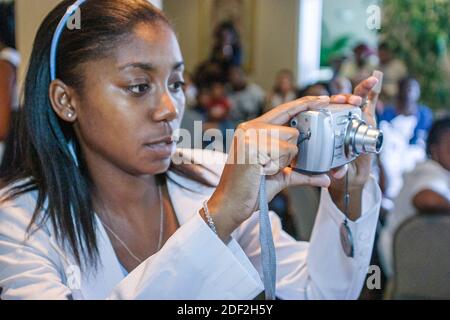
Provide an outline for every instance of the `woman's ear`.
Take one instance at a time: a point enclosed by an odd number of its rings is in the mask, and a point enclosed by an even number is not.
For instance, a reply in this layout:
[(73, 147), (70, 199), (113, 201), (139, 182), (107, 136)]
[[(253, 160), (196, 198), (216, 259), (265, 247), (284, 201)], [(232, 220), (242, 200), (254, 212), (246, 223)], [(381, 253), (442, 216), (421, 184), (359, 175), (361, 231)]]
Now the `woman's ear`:
[(76, 121), (77, 117), (77, 103), (74, 91), (61, 81), (62, 80), (57, 79), (50, 83), (49, 90), (49, 96), (52, 107), (56, 114), (64, 121), (72, 123)]

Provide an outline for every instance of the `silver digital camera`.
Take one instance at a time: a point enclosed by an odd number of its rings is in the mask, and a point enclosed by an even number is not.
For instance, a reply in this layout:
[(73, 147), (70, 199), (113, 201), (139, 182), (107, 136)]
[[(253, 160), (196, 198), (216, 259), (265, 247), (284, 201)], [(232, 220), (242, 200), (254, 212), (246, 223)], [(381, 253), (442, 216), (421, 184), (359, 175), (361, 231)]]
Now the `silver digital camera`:
[(380, 153), (383, 143), (383, 133), (379, 130), (369, 126), (361, 119), (362, 113), (361, 108), (350, 105), (334, 105), (332, 104), (323, 109), (301, 113), (291, 120), (290, 126), (296, 128), (300, 131), (298, 142), (299, 153), (292, 166), (295, 170), (311, 174), (319, 174), (328, 172), (331, 169), (342, 166), (356, 159), (359, 155), (367, 153)]

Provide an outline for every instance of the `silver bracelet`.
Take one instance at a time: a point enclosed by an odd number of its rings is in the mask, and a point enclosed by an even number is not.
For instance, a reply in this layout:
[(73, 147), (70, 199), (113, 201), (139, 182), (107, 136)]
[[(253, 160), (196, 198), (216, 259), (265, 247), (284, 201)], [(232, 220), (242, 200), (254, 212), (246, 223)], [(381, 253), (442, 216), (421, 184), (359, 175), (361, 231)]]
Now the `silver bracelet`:
[(203, 206), (204, 212), (209, 226), (213, 231), (217, 236), (218, 234), (215, 223), (214, 222), (209, 212), (208, 206), (207, 203), (208, 200), (206, 200), (205, 202), (204, 200)]

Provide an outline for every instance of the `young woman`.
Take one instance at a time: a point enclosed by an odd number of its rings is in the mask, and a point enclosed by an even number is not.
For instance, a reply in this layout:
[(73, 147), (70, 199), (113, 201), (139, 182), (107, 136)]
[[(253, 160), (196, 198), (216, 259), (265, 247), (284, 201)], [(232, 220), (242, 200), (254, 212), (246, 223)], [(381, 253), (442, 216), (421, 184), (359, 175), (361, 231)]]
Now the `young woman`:
[[(361, 290), (371, 253), (381, 194), (370, 176), (370, 158), (362, 157), (348, 168), (351, 200), (348, 213), (349, 225), (354, 238), (354, 257), (347, 257), (340, 244), (339, 227), (346, 217), (342, 214), (344, 185), (342, 178), (347, 167), (328, 175), (310, 177), (294, 172), (288, 166), (297, 152), (298, 131), (284, 125), (295, 115), (308, 109), (326, 106), (331, 100), (327, 97), (308, 97), (278, 107), (258, 118), (241, 125), (246, 149), (254, 142), (249, 131), (271, 129), (280, 147), (278, 152), (266, 147), (256, 148), (258, 163), (235, 164), (220, 153), (184, 150), (176, 153), (172, 134), (179, 126), (185, 103), (183, 92), (183, 58), (173, 29), (163, 14), (144, 0), (88, 0), (80, 6), (81, 29), (65, 29), (57, 46), (55, 80), (51, 75), (49, 63), (53, 33), (73, 0), (61, 2), (46, 18), (37, 34), (25, 86), (24, 109), (16, 151), (20, 166), (14, 168), (6, 179), (0, 211), (0, 285), (3, 299), (104, 299), (252, 299), (263, 290), (260, 274), (262, 270), (258, 231), (258, 190), (262, 173), (267, 174), (267, 196), (269, 200), (286, 186), (307, 184), (324, 187), (314, 233), (310, 243), (297, 242), (282, 231), (275, 214), (270, 214), (277, 257), (277, 297), (284, 299), (329, 298), (356, 298)], [(358, 87), (356, 94), (364, 98), (377, 81), (371, 77)], [(335, 103), (361, 104), (361, 97), (348, 95), (330, 98)], [(190, 156), (197, 165), (171, 165), (173, 155)], [(367, 108), (366, 120), (373, 123), (372, 108)]]

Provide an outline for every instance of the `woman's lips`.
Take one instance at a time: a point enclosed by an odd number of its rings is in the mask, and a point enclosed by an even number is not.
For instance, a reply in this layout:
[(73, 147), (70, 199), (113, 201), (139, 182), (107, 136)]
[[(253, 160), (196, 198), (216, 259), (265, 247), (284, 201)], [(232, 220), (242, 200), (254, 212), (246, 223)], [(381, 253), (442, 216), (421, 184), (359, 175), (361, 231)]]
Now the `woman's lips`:
[(145, 144), (145, 147), (149, 149), (152, 153), (154, 155), (159, 158), (166, 158), (171, 157), (175, 148), (175, 142), (173, 141), (170, 141), (166, 142), (162, 142), (149, 144)]

